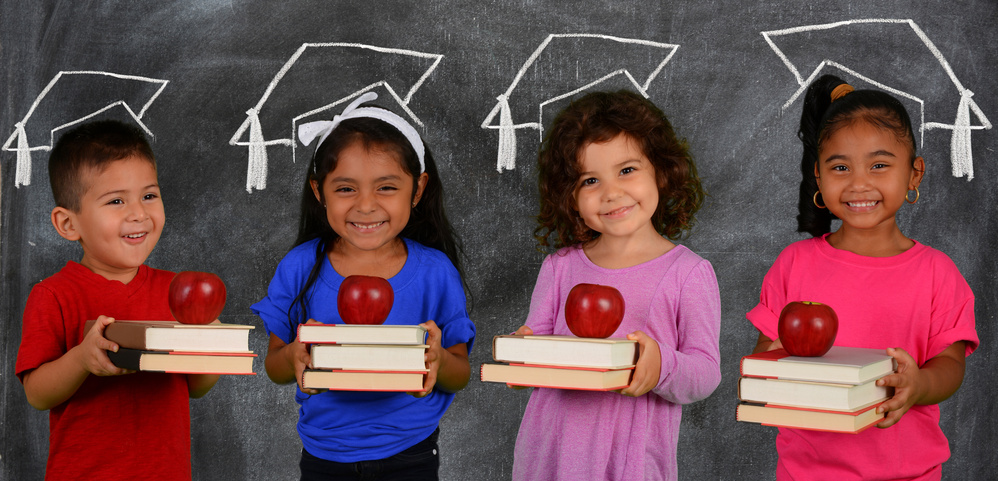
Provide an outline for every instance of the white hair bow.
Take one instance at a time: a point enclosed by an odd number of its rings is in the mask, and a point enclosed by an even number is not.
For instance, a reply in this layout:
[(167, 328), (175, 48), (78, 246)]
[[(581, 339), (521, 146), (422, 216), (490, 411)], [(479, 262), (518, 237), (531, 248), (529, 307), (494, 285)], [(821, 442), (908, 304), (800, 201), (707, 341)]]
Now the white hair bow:
[(360, 107), (360, 105), (378, 98), (377, 93), (369, 91), (358, 97), (345, 108), (341, 114), (334, 116), (332, 120), (315, 121), (302, 124), (298, 126), (298, 136), (302, 143), (308, 147), (317, 137), (316, 150), (336, 127), (344, 120), (355, 118), (374, 118), (385, 122), (391, 125), (404, 135), (416, 152), (420, 165), (420, 173), (425, 172), (425, 164), (424, 159), (425, 151), (423, 143), (417, 131), (406, 120), (392, 112), (384, 109), (373, 107)]

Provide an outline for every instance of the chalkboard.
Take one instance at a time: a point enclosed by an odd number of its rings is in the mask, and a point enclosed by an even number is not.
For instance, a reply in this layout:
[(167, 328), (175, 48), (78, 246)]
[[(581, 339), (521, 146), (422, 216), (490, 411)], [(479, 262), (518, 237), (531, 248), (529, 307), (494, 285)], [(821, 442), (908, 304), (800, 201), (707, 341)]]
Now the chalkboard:
[[(945, 479), (989, 479), (997, 464), (995, 321), (998, 314), (998, 163), (998, 132), (989, 127), (998, 117), (998, 5), (989, 0), (953, 3), (825, 1), (804, 7), (793, 1), (614, 1), (269, 2), (265, 1), (57, 2), (7, 0), (0, 14), (0, 56), (3, 60), (0, 119), (0, 263), (3, 272), (0, 317), (0, 479), (42, 480), (47, 449), (47, 414), (29, 407), (14, 371), (23, 307), (31, 286), (81, 255), (79, 247), (58, 237), (48, 219), (52, 204), (45, 167), (52, 138), (81, 118), (118, 118), (141, 125), (153, 137), (168, 218), (164, 235), (147, 263), (160, 269), (214, 271), (227, 281), (230, 298), (221, 320), (257, 326), (251, 348), (266, 353), (265, 331), (248, 306), (262, 297), (276, 265), (293, 242), (306, 149), (290, 140), (295, 123), (329, 115), (347, 98), (365, 89), (378, 91), (381, 104), (409, 116), (436, 154), (452, 221), (465, 242), (467, 279), (480, 340), (471, 358), (473, 368), (490, 359), (489, 339), (521, 325), (542, 256), (531, 237), (537, 205), (535, 157), (542, 125), (578, 91), (626, 88), (642, 92), (666, 111), (678, 133), (688, 139), (710, 196), (692, 236), (683, 242), (714, 264), (723, 301), (721, 385), (709, 399), (684, 407), (678, 462), (681, 479), (767, 479), (775, 472), (774, 428), (735, 423), (737, 362), (753, 348), (756, 332), (743, 316), (757, 301), (762, 277), (783, 246), (803, 237), (795, 232), (800, 88), (814, 73), (837, 73), (861, 86), (895, 90), (911, 111), (928, 170), (917, 205), (903, 207), (898, 220), (905, 234), (949, 254), (974, 289), (981, 348), (969, 358), (963, 388), (942, 405), (942, 425), (954, 454), (944, 466)], [(205, 398), (191, 401), (194, 479), (297, 480), (300, 443), (294, 427), (297, 414), (291, 388), (269, 382), (260, 357), (253, 377), (224, 377)], [(529, 394), (471, 380), (441, 422), (442, 479), (509, 479), (515, 435)]]

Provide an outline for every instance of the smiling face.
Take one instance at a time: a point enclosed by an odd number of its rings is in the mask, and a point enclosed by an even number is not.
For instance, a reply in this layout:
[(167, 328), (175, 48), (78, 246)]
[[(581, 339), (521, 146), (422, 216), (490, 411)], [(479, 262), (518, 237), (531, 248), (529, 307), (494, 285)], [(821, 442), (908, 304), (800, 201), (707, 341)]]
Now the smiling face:
[(106, 278), (127, 283), (131, 280), (152, 251), (159, 239), (165, 222), (165, 213), (155, 168), (149, 160), (134, 155), (110, 163), (99, 173), (84, 173), (88, 187), (80, 200), (80, 208), (76, 212), (60, 207), (54, 209), (52, 215), (53, 223), (61, 235), (70, 240), (79, 241), (84, 252), (81, 264)]
[(863, 120), (858, 120), (832, 133), (820, 146), (815, 173), (822, 199), (827, 208), (843, 222), (843, 229), (870, 232), (892, 233), (897, 230), (895, 214), (904, 202), (907, 192), (918, 187), (924, 172), (924, 162), (921, 157), (916, 157), (913, 166), (911, 146), (902, 141), (892, 132)]
[(325, 207), (327, 221), (343, 242), (337, 242), (337, 249), (344, 249), (344, 253), (375, 253), (393, 249), (398, 237), (408, 222), (413, 204), (418, 202), (428, 178), (427, 174), (421, 174), (417, 183), (415, 196), (413, 190), (413, 177), (403, 169), (395, 154), (373, 146), (369, 148), (359, 141), (355, 141), (339, 152), (335, 169), (325, 176), (321, 186), (315, 180), (311, 183), (314, 195)]
[(579, 161), (581, 174), (574, 195), (578, 212), (588, 227), (600, 233), (603, 238), (623, 238), (650, 234), (660, 238), (651, 221), (659, 202), (659, 187), (654, 167), (634, 140), (629, 136), (621, 134), (606, 143), (589, 143), (581, 152)]

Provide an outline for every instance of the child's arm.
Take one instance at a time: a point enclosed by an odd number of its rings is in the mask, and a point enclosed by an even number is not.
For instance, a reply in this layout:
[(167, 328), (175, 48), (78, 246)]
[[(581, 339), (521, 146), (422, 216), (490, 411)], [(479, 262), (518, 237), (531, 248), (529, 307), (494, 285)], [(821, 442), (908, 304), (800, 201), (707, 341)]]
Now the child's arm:
[(628, 339), (637, 341), (638, 357), (633, 373), (630, 385), (626, 388), (619, 391), (622, 395), (635, 397), (640, 396), (650, 391), (659, 384), (661, 371), (661, 354), (658, 342), (639, 330), (627, 335)]
[(217, 382), (220, 376), (216, 374), (188, 374), (187, 379), (189, 395), (190, 398), (199, 398), (208, 393)]
[(877, 408), (879, 413), (887, 413), (886, 418), (876, 425), (882, 429), (894, 425), (914, 405), (928, 405), (937, 404), (950, 397), (961, 386), (965, 371), (965, 358), (966, 346), (964, 341), (957, 341), (936, 356), (930, 359), (920, 368), (912, 356), (901, 348), (887, 348), (887, 354), (895, 358), (898, 364), (897, 372), (877, 381), (877, 386), (891, 386), (895, 388), (894, 396)]
[(753, 350), (753, 354), (774, 350), (782, 348), (782, 344), (780, 339), (772, 340), (760, 332), (759, 336), (757, 340), (757, 344)]
[[(297, 383), (302, 391), (307, 394), (319, 394), (319, 390), (302, 388), (301, 383), (303, 371), (311, 364), (311, 360), (307, 345), (296, 340), (288, 344), (271, 332), (269, 340), (268, 351), (265, 360), (265, 368), (270, 379), (277, 384)], [(316, 321), (309, 320), (310, 324)]]
[(452, 393), (463, 389), (470, 380), (470, 364), (468, 358), (467, 343), (459, 343), (447, 348), (441, 346), (442, 333), (433, 320), (419, 324), (428, 330), (427, 342), (428, 347), (425, 360), (429, 372), (424, 383), (424, 391), (411, 393), (418, 398), (428, 395), (434, 387)]
[(55, 360), (43, 364), (23, 375), (23, 384), (29, 404), (39, 410), (48, 410), (61, 404), (72, 397), (89, 375), (108, 376), (126, 374), (134, 372), (116, 367), (110, 360), (105, 351), (109, 350), (117, 352), (119, 345), (103, 337), (104, 328), (115, 320), (106, 316), (99, 316), (91, 329), (86, 334), (83, 341)]

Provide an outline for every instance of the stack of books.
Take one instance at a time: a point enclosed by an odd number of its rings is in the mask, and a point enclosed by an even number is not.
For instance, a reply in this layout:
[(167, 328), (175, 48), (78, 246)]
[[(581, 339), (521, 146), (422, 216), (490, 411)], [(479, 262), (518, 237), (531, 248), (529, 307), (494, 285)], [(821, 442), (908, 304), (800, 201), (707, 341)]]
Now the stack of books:
[[(118, 352), (107, 351), (108, 357), (117, 367), (139, 371), (145, 371), (192, 374), (254, 374), (252, 366), (255, 355), (249, 348), (249, 333), (253, 326), (215, 322), (208, 324), (184, 324), (174, 321), (140, 321), (118, 320), (108, 325), (104, 331), (104, 337), (118, 344)], [(88, 332), (94, 321), (88, 321), (83, 332)]]
[(736, 420), (774, 426), (845, 433), (857, 433), (879, 422), (885, 415), (876, 413), (876, 408), (893, 394), (891, 388), (877, 386), (875, 381), (894, 372), (895, 362), (884, 350), (833, 346), (823, 357), (803, 357), (791, 356), (782, 349), (745, 356), (741, 361), (741, 376), (739, 380), (739, 403), (736, 413)]
[(301, 324), (298, 331), (298, 341), (309, 345), (313, 368), (304, 370), (302, 384), (305, 388), (316, 389), (355, 391), (393, 391), (412, 392), (423, 391), (424, 377), (428, 372), (425, 362), (426, 344), (426, 329), (417, 325), (305, 324)]
[(487, 382), (498, 382), (516, 386), (605, 391), (622, 389), (629, 385), (637, 357), (636, 342), (628, 339), (602, 339), (552, 335), (500, 335), (493, 339), (493, 357), (499, 364), (481, 364), (481, 380)]

